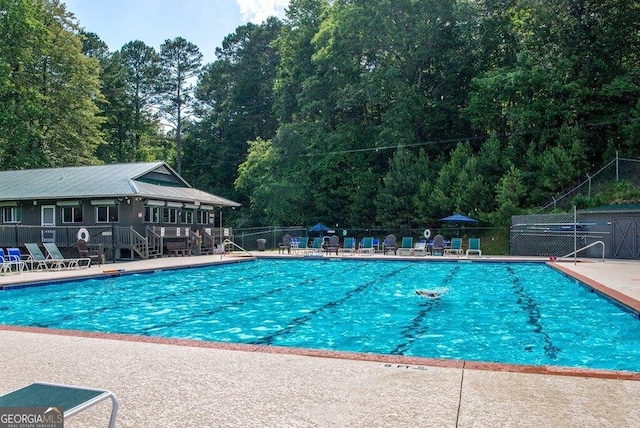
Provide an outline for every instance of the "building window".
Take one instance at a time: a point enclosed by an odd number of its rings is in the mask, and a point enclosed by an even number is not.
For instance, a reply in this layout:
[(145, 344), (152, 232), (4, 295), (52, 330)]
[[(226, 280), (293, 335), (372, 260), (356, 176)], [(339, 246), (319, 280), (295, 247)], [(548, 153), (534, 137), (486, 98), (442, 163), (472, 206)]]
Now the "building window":
[(62, 223), (83, 223), (83, 208), (80, 206), (70, 206), (62, 208)]
[(112, 206), (96, 206), (96, 223), (113, 223), (118, 222), (118, 205)]
[(175, 208), (164, 208), (163, 215), (163, 223), (177, 223), (177, 209)]
[(208, 211), (198, 210), (196, 213), (197, 224), (208, 224), (208, 218), (209, 216)]
[(157, 207), (151, 207), (147, 206), (145, 209), (145, 216), (144, 221), (148, 223), (160, 223), (160, 212), (161, 208)]
[(3, 207), (2, 212), (2, 218), (4, 223), (17, 223), (21, 222), (21, 212), (20, 207)]
[(181, 223), (186, 224), (193, 224), (193, 211), (191, 210), (183, 210), (181, 213)]

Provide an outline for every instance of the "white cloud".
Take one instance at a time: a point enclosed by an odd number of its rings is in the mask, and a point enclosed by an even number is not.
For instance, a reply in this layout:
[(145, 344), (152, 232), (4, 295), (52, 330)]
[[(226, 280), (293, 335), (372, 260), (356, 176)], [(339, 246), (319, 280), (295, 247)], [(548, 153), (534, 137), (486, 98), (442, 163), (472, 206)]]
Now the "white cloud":
[(289, 0), (236, 0), (236, 1), (240, 7), (240, 10), (243, 20), (251, 22), (255, 24), (259, 24), (265, 21), (269, 16), (277, 16), (281, 18), (285, 17), (285, 8), (288, 7)]

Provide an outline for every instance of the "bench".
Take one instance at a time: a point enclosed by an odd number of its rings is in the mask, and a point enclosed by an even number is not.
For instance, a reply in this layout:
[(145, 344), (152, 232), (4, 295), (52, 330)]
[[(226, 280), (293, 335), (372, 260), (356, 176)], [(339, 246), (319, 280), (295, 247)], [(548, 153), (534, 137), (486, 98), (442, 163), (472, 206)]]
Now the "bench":
[(186, 241), (171, 241), (166, 244), (167, 249), (169, 256), (181, 256), (192, 255), (192, 250)]

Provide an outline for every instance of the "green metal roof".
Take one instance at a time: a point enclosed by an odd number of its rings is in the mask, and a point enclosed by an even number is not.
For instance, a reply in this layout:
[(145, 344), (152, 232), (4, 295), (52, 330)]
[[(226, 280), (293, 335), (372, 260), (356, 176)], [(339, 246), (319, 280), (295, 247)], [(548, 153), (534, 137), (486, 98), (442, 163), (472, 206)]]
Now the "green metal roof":
[(636, 212), (640, 211), (640, 203), (626, 203), (622, 204), (614, 204), (603, 206), (585, 209), (579, 210), (579, 212), (584, 213), (590, 213), (613, 212)]
[(0, 171), (0, 201), (45, 200), (128, 197), (152, 198), (182, 202), (201, 203), (210, 205), (238, 207), (239, 203), (193, 188), (164, 162), (151, 162), (147, 163), (137, 163), (25, 170)]

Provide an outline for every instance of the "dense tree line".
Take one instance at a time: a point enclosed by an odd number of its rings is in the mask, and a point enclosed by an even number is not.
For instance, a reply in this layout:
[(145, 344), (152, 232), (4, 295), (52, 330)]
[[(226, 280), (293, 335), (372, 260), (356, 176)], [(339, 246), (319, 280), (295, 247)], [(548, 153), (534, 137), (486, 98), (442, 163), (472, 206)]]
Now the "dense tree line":
[(471, 214), (491, 224), (503, 224), (514, 214), (540, 204), (613, 157), (617, 150), (627, 157), (640, 157), (640, 3), (635, 0), (291, 0), (285, 20), (272, 18), (259, 25), (245, 24), (226, 37), (213, 63), (203, 65), (198, 47), (180, 37), (165, 42), (158, 51), (136, 40), (113, 52), (93, 33), (79, 27), (72, 15), (59, 0), (0, 0), (0, 164), (5, 169), (166, 159), (196, 187), (243, 202), (243, 208), (231, 216), (237, 225), (275, 225), (312, 224), (321, 220), (333, 225), (411, 229), (456, 211)]

